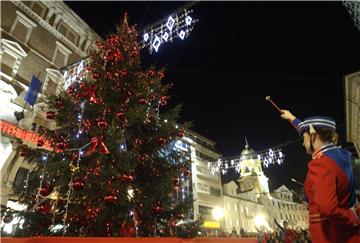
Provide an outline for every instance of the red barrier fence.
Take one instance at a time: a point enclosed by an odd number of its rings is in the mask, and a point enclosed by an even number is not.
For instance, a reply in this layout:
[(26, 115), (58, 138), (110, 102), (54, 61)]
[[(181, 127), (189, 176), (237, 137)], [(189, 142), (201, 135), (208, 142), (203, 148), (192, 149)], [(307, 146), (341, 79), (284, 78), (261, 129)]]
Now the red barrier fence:
[(190, 239), (182, 238), (169, 238), (165, 237), (161, 238), (127, 238), (123, 237), (115, 238), (77, 237), (31, 237), (27, 238), (0, 238), (2, 243), (257, 243), (257, 238), (194, 238)]

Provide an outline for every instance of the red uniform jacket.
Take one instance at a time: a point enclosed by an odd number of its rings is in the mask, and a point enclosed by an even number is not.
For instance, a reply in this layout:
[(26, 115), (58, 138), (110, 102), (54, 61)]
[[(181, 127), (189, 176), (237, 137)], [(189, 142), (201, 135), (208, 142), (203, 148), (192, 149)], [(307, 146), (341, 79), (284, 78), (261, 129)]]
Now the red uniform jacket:
[(292, 243), (296, 242), (297, 236), (297, 234), (291, 229), (285, 229), (285, 236), (284, 243)]
[(354, 211), (350, 208), (355, 206), (355, 181), (352, 170), (351, 163), (351, 156), (349, 152), (338, 148), (333, 144), (327, 144), (313, 153), (313, 160), (309, 162), (307, 177), (305, 183), (305, 192), (309, 202), (309, 227), (313, 243), (340, 243), (355, 242), (360, 243), (360, 236), (359, 232), (360, 222), (359, 218)]

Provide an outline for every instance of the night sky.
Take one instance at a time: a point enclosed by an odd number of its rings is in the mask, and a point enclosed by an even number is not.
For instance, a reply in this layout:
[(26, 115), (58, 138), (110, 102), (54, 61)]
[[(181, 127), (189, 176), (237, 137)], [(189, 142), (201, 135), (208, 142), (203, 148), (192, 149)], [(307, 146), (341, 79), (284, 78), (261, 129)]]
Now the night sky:
[[(324, 115), (332, 117), (337, 121), (340, 138), (345, 141), (345, 97), (343, 79), (344, 75), (360, 70), (360, 32), (355, 26), (346, 8), (339, 2), (199, 2), (192, 7), (195, 16), (198, 20), (189, 38), (162, 45), (157, 53), (149, 54), (148, 50), (143, 51), (144, 66), (154, 64), (167, 69), (165, 82), (174, 84), (171, 90), (171, 105), (182, 103), (181, 121), (193, 121), (193, 130), (216, 142), (216, 148), (224, 157), (238, 155), (244, 147), (246, 135), (251, 147), (257, 151), (280, 144), (294, 141), (281, 149), (286, 156), (283, 166), (274, 165), (264, 171), (270, 179), (272, 187), (284, 184), (291, 188), (298, 187), (291, 180), (305, 181), (306, 164), (310, 157), (306, 155), (300, 138), (290, 124), (280, 118), (280, 114), (264, 99), (268, 94), (282, 108), (291, 110), (297, 117), (302, 118), (313, 115)], [(184, 6), (187, 2), (65, 2), (102, 37), (115, 31), (115, 25), (119, 23), (125, 11), (129, 14), (129, 24), (136, 24), (140, 30), (146, 26), (168, 16), (179, 7)]]

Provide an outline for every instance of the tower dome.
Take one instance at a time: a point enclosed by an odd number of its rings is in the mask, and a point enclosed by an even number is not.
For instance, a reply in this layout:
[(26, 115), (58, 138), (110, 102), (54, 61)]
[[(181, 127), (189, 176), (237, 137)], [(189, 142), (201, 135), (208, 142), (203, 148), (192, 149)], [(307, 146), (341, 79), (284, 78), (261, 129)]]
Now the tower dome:
[(242, 151), (240, 155), (241, 159), (244, 160), (255, 159), (257, 158), (257, 154), (256, 153), (249, 145), (246, 136), (245, 138), (245, 147)]

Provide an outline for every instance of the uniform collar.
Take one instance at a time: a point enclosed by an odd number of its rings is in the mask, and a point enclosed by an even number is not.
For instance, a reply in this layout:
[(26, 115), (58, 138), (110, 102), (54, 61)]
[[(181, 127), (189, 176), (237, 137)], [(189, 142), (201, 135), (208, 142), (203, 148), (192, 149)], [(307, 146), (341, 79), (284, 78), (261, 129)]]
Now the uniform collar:
[(326, 144), (322, 146), (315, 151), (314, 152), (312, 156), (313, 160), (314, 159), (322, 157), (324, 152), (338, 148), (337, 147), (336, 145), (332, 143), (327, 143), (329, 144)]

